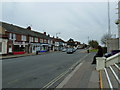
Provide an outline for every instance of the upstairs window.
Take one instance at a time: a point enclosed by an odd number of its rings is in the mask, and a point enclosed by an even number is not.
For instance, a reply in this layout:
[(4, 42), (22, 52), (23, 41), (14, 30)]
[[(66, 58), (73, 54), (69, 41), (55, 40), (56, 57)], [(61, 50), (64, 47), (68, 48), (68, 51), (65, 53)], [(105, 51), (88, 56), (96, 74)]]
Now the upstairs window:
[(38, 38), (35, 38), (35, 42), (38, 42)]
[(22, 35), (22, 41), (26, 41), (26, 36), (24, 35)]
[(40, 39), (40, 43), (43, 43), (43, 39)]
[(16, 40), (16, 34), (10, 33), (9, 34), (9, 39), (14, 40)]
[(47, 43), (47, 41), (48, 40), (44, 39), (44, 43)]
[(33, 42), (33, 37), (29, 37), (29, 41), (32, 42)]

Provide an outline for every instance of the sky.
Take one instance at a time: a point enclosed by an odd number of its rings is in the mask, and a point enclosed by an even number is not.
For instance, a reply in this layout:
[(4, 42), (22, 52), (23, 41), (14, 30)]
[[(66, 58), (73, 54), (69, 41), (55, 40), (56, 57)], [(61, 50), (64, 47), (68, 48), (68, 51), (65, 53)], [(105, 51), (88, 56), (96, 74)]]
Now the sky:
[[(31, 26), (33, 30), (43, 33), (44, 32), (51, 35), (52, 36), (56, 36), (56, 32), (57, 34), (58, 32), (57, 36), (61, 38), (66, 41), (70, 38), (74, 38), (73, 39), (81, 42), (82, 43), (86, 43), (88, 42), (88, 38), (89, 36), (89, 40), (96, 40), (100, 43), (102, 36), (108, 32), (108, 23), (107, 4), (109, 3), (105, 2), (2, 2), (2, 17), (0, 17), (0, 21), (3, 21), (12, 24), (17, 25), (21, 27), (25, 28), (29, 25)], [(111, 22), (110, 23), (111, 28), (111, 32), (115, 38), (115, 34), (117, 38), (117, 27), (114, 22), (117, 18), (117, 2), (113, 1), (115, 2), (110, 2), (110, 18)]]

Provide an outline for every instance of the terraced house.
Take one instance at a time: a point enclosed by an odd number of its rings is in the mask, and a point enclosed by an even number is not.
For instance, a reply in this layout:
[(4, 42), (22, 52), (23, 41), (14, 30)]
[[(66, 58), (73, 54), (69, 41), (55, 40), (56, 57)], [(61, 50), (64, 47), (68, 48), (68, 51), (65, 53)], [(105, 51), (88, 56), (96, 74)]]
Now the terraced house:
[(1, 27), (0, 30), (0, 43), (1, 41), (0, 46), (0, 52), (1, 50), (0, 54), (18, 54), (31, 53), (35, 53), (36, 51), (45, 52), (49, 50), (49, 49), (51, 50), (53, 45), (52, 44), (52, 37), (51, 39), (50, 35), (46, 35), (46, 32), (43, 33), (37, 32), (31, 29), (31, 28), (29, 25), (27, 28), (23, 28), (15, 25), (6, 23), (4, 22), (0, 22), (1, 23), (0, 26)]

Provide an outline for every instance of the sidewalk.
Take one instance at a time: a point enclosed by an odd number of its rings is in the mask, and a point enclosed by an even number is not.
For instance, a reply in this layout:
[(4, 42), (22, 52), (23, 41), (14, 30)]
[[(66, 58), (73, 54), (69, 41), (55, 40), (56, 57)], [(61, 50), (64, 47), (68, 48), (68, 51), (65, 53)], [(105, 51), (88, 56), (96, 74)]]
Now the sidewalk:
[[(31, 54), (26, 53), (25, 54), (17, 55), (12, 55), (0, 56), (0, 60), (3, 59), (15, 58), (28, 56), (32, 56), (36, 55), (36, 53), (29, 53)], [(41, 55), (51, 53), (55, 51), (50, 51), (52, 52), (44, 52), (37, 54), (39, 55)]]
[(83, 61), (76, 67), (74, 71), (69, 74), (57, 87), (58, 88), (99, 88), (99, 72), (95, 70), (96, 65), (95, 67), (95, 65), (91, 65), (91, 63), (93, 59), (92, 59), (94, 55), (95, 54), (91, 53), (86, 57), (85, 57)]

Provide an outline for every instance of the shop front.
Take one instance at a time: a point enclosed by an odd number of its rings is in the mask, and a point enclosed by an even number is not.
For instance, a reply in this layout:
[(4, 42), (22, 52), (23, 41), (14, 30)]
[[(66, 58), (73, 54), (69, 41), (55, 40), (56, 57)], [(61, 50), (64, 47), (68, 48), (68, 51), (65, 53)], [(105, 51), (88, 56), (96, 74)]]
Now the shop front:
[[(28, 52), (28, 43), (22, 42), (13, 42), (13, 53), (14, 55), (21, 54), (26, 54), (24, 53)], [(9, 46), (10, 46), (10, 45), (9, 44)], [(10, 49), (10, 48), (9, 47), (9, 49)], [(11, 49), (12, 49), (12, 48), (11, 47)]]
[(37, 53), (35, 52), (40, 51), (41, 46), (40, 43), (31, 43), (32, 54), (33, 53)]
[(49, 48), (48, 46), (50, 45), (46, 44), (41, 44), (41, 47), (40, 52), (47, 52)]

